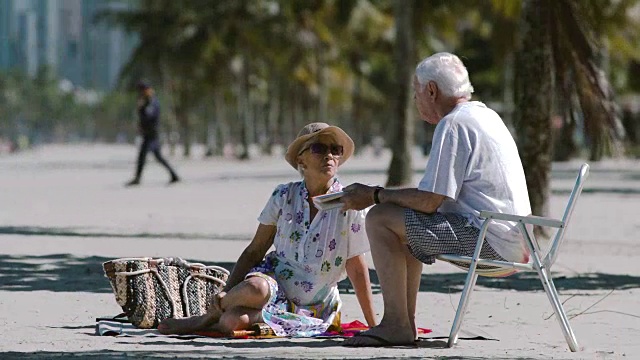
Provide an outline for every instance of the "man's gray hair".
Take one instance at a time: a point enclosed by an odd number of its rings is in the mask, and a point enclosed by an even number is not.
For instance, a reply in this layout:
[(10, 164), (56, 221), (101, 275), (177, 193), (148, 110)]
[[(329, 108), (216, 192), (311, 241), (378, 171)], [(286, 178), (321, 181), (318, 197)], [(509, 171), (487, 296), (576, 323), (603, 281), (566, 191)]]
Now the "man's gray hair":
[(463, 98), (470, 100), (474, 89), (470, 82), (467, 70), (463, 63), (456, 55), (445, 52), (441, 52), (432, 55), (426, 58), (419, 63), (416, 68), (415, 74), (421, 87), (424, 87), (429, 81), (433, 81), (437, 84), (439, 89), (444, 95), (459, 98)]

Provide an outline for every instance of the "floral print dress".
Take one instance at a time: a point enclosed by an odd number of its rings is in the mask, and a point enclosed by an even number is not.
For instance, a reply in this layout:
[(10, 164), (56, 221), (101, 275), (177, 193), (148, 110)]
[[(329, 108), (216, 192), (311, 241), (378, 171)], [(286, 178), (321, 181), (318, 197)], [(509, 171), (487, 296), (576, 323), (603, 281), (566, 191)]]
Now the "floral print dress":
[[(263, 320), (280, 336), (305, 337), (323, 334), (332, 323), (339, 323), (339, 313), (341, 306), (337, 283), (346, 277), (345, 264), (349, 258), (363, 254), (370, 249), (364, 226), (365, 210), (359, 211), (350, 210), (343, 214), (338, 208), (325, 211), (319, 210), (314, 219), (310, 221), (309, 195), (303, 180), (280, 185), (275, 189), (258, 219), (261, 224), (277, 226), (274, 242), (275, 250), (267, 254), (263, 262), (251, 270), (247, 276), (259, 276), (264, 278), (271, 284), (271, 297), (269, 302), (263, 309), (262, 314)], [(327, 193), (342, 191), (342, 186), (336, 178)]]

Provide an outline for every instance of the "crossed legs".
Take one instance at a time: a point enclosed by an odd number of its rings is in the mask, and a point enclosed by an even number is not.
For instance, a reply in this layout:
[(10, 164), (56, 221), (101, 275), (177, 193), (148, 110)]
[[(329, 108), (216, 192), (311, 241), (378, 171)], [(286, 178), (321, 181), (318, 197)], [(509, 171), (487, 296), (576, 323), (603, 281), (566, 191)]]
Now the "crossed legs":
[(162, 334), (188, 334), (204, 330), (221, 332), (226, 334), (230, 334), (235, 330), (244, 330), (249, 328), (251, 324), (262, 321), (261, 311), (268, 301), (270, 294), (270, 287), (265, 279), (258, 277), (249, 277), (242, 282), (231, 289), (220, 301), (220, 309), (212, 305), (206, 314), (179, 319), (171, 318), (165, 319), (159, 324), (158, 329)]
[(384, 313), (380, 324), (361, 334), (345, 341), (343, 345), (352, 346), (406, 345), (413, 344), (417, 336), (415, 318), (417, 295), (420, 283), (422, 268), (422, 263), (411, 255), (406, 246), (406, 238), (404, 208), (389, 204), (380, 204), (373, 207), (369, 212), (366, 219), (366, 229), (369, 239), (373, 260), (382, 291), (384, 308)]

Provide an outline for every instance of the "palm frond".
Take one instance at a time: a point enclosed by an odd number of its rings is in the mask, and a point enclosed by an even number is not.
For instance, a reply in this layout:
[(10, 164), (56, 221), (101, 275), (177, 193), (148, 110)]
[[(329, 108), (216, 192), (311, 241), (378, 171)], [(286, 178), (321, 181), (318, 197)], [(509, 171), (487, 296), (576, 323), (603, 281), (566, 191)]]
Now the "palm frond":
[(618, 152), (624, 132), (619, 115), (619, 110), (614, 99), (614, 92), (612, 87), (601, 67), (597, 62), (599, 55), (596, 50), (599, 46), (599, 39), (594, 33), (593, 29), (585, 19), (579, 17), (585, 13), (577, 2), (569, 0), (550, 1), (556, 19), (550, 23), (555, 24), (553, 40), (553, 51), (556, 79), (556, 85), (560, 87), (564, 96), (577, 95), (583, 117), (586, 132), (591, 142), (591, 159), (596, 160), (605, 155)]

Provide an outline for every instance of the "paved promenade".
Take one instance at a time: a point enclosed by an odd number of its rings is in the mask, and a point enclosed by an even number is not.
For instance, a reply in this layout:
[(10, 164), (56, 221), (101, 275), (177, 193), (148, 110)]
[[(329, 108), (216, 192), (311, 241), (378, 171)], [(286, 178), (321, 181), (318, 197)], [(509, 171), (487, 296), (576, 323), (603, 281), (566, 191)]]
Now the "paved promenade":
[[(461, 340), (456, 348), (447, 349), (441, 336), (447, 336), (466, 274), (442, 262), (424, 269), (418, 304), (417, 325), (435, 330), (415, 348), (352, 349), (340, 346), (342, 339), (223, 340), (204, 338), (186, 340), (167, 336), (100, 337), (94, 335), (95, 317), (120, 313), (107, 279), (103, 275), (100, 263), (118, 257), (145, 256), (178, 256), (191, 260), (231, 268), (257, 227), (257, 217), (275, 185), (297, 179), (297, 174), (280, 156), (256, 158), (244, 162), (228, 159), (202, 159), (197, 152), (192, 160), (169, 157), (185, 181), (174, 186), (167, 186), (168, 174), (150, 158), (140, 188), (123, 188), (133, 173), (136, 148), (123, 145), (72, 145), (46, 147), (13, 156), (0, 156), (0, 359), (86, 358), (90, 359), (239, 358), (424, 358), (451, 359), (640, 359), (640, 245), (640, 160), (610, 160), (592, 164), (592, 172), (579, 202), (554, 271), (557, 286), (583, 351), (570, 353), (539, 282), (531, 275), (518, 275), (505, 279), (480, 279), (462, 327), (464, 337), (481, 336), (487, 340)], [(390, 154), (375, 158), (367, 150), (350, 160), (340, 171), (340, 181), (384, 184)], [(560, 217), (581, 160), (553, 165), (550, 215)], [(363, 320), (353, 293), (344, 293), (344, 321)], [(414, 157), (415, 183), (419, 181), (426, 159), (416, 152)], [(381, 295), (377, 294), (374, 301), (380, 317), (382, 309)]]

